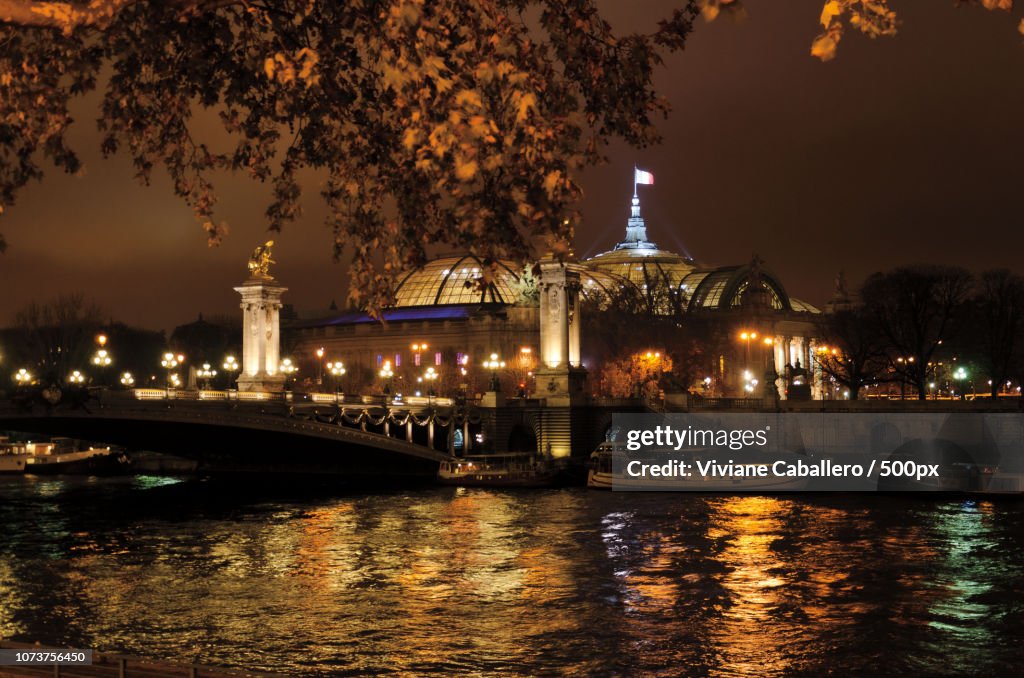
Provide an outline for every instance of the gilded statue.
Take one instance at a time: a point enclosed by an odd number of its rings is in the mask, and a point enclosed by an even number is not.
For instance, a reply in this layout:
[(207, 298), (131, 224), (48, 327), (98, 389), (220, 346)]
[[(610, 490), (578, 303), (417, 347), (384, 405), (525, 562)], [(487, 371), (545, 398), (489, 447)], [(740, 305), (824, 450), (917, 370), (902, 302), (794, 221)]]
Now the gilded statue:
[(274, 244), (274, 240), (269, 240), (264, 244), (256, 247), (248, 262), (248, 270), (253, 277), (273, 278), (269, 273), (270, 264), (277, 263), (271, 258), (272, 254), (271, 250)]

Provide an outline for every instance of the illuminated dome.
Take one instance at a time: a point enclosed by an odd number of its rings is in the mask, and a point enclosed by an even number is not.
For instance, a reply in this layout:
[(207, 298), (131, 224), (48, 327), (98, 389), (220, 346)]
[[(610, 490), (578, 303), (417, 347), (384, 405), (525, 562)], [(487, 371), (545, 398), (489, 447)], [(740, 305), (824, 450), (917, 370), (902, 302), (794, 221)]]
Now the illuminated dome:
[(630, 295), (636, 295), (636, 287), (627, 279), (621, 276), (598, 269), (589, 269), (580, 264), (574, 264), (570, 266), (580, 274), (580, 293), (583, 299), (595, 303), (603, 309), (608, 307), (610, 301), (625, 294)]
[[(772, 273), (761, 268), (761, 260), (756, 257), (750, 264), (739, 266), (729, 266), (710, 270), (693, 272), (682, 281), (690, 291), (690, 299), (688, 307), (689, 311), (710, 310), (722, 310), (753, 305), (761, 305), (775, 310), (816, 313), (821, 312), (811, 304), (789, 297), (780, 280)], [(756, 284), (757, 294), (750, 294), (751, 284)]]
[(478, 257), (471, 255), (441, 257), (431, 261), (405, 275), (396, 288), (394, 307), (404, 307), (494, 303), (511, 304), (516, 302), (518, 277), (512, 262), (499, 261), (492, 281), (483, 289), (476, 283), (487, 267)]
[(640, 214), (639, 199), (634, 195), (631, 206), (631, 215), (627, 223), (626, 238), (611, 250), (588, 259), (583, 263), (593, 271), (607, 273), (622, 277), (631, 282), (652, 305), (664, 312), (671, 312), (677, 300), (685, 304), (693, 290), (686, 286), (684, 279), (695, 270), (694, 261), (688, 257), (660, 249), (647, 238), (646, 225)]

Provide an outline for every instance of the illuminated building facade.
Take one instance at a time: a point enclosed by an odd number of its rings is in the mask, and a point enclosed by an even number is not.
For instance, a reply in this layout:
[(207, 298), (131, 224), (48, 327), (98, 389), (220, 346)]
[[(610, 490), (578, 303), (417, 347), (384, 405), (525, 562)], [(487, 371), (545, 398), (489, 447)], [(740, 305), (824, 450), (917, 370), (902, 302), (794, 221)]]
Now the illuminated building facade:
[[(322, 367), (309, 363), (321, 347), (326, 360), (344, 360), (351, 384), (368, 382), (386, 365), (400, 375), (396, 389), (411, 392), (422, 389), (421, 372), (432, 366), (439, 375), (439, 387), (449, 392), (463, 385), (472, 393), (486, 388), (486, 375), (482, 364), (492, 353), (507, 361), (523, 361), (510, 387), (529, 382), (536, 368), (544, 369), (542, 352), (552, 350), (540, 337), (540, 316), (545, 305), (543, 285), (522, 267), (507, 261), (498, 262), (486, 285), (483, 281), (486, 266), (479, 258), (469, 254), (439, 257), (404, 275), (397, 286), (395, 305), (385, 312), (383, 324), (360, 312), (347, 312), (293, 323), (290, 327), (297, 357), (303, 357), (308, 373), (322, 373)], [(633, 197), (624, 240), (608, 251), (565, 266), (584, 299), (610, 299), (624, 294), (659, 315), (679, 314), (688, 323), (698, 323), (720, 339), (708, 352), (715, 354), (704, 379), (690, 389), (698, 394), (723, 396), (770, 395), (764, 386), (775, 373), (780, 397), (784, 397), (795, 376), (798, 397), (820, 396), (818, 381), (812, 370), (817, 308), (789, 296), (781, 282), (757, 257), (747, 264), (711, 268), (698, 266), (691, 257), (660, 249), (648, 236), (638, 197)], [(578, 318), (564, 353), (573, 368), (587, 363), (586, 337), (580, 338)]]

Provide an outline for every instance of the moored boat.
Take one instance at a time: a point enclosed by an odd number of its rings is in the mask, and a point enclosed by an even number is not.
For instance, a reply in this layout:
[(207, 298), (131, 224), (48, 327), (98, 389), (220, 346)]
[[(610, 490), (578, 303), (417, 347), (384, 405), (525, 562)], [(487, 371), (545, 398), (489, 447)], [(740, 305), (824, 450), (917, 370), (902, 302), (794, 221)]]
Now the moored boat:
[(25, 473), (37, 475), (72, 474), (93, 475), (114, 475), (128, 472), (130, 467), (126, 455), (118, 448), (104, 447), (100, 448), (90, 447), (84, 450), (78, 450), (75, 441), (67, 438), (54, 438), (48, 443), (34, 443), (31, 456), (25, 463)]
[(469, 487), (549, 487), (557, 483), (560, 470), (548, 459), (532, 453), (507, 453), (509, 454), (477, 455), (455, 458), (441, 462), (437, 477), (442, 484)]
[(24, 474), (26, 461), (33, 456), (25, 450), (25, 443), (13, 443), (5, 436), (0, 436), (0, 474)]

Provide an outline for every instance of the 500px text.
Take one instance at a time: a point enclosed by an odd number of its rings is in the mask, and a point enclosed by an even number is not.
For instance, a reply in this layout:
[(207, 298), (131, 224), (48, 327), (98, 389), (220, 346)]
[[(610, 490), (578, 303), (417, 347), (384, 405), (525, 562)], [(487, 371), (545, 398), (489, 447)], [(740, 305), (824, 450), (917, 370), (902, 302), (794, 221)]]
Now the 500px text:
[[(809, 463), (799, 460), (794, 463), (781, 460), (770, 463), (736, 463), (731, 460), (723, 464), (715, 460), (699, 460), (692, 463), (676, 460), (671, 460), (661, 464), (651, 464), (633, 460), (626, 465), (626, 473), (632, 477), (692, 477), (695, 473), (706, 478), (778, 477), (865, 477), (865, 470), (862, 464), (840, 464), (824, 459)], [(901, 477), (921, 479), (927, 477), (939, 477), (938, 464), (921, 464), (911, 461), (873, 460), (866, 473), (871, 478), (878, 464), (878, 477)]]

